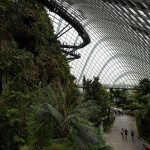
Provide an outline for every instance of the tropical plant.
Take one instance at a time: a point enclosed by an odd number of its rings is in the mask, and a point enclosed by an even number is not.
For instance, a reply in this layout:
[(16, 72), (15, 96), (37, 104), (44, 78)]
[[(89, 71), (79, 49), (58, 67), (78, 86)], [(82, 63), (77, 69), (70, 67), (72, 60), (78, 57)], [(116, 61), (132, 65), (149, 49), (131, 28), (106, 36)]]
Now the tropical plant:
[[(98, 138), (93, 128), (91, 123), (87, 120), (93, 115), (96, 115), (99, 110), (99, 109), (95, 102), (93, 101), (89, 101), (82, 103), (81, 95), (78, 91), (73, 88), (69, 86), (66, 87), (64, 91), (63, 90), (61, 85), (57, 83), (57, 89), (59, 90), (54, 91), (50, 85), (44, 89), (44, 92), (45, 96), (42, 100), (43, 102), (37, 106), (33, 106), (34, 110), (30, 122), (34, 123), (29, 125), (30, 131), (32, 131), (31, 138), (34, 135), (45, 126), (46, 124), (49, 129), (42, 133), (45, 134), (49, 131), (51, 132), (51, 129), (53, 129), (55, 133), (53, 134), (58, 134), (60, 135), (55, 135), (53, 136), (57, 139), (53, 140), (57, 143), (61, 142), (65, 143), (68, 139), (73, 142), (76, 146), (83, 150), (87, 150), (90, 149), (90, 145), (93, 144), (99, 144)], [(41, 143), (41, 140), (39, 140), (35, 139), (36, 143)], [(44, 148), (44, 146), (46, 145), (42, 144)], [(40, 138), (39, 136), (36, 137)]]
[(94, 79), (92, 80), (86, 79), (86, 78), (84, 75), (83, 81), (84, 93), (85, 101), (90, 100), (92, 100), (96, 102), (98, 106), (102, 107), (101, 108), (97, 116), (93, 116), (91, 119), (91, 121), (95, 123), (95, 126), (99, 126), (99, 125), (104, 118), (108, 115), (109, 115), (107, 111), (108, 106), (107, 103), (109, 100), (109, 95), (107, 91), (106, 90), (99, 81), (99, 77), (94, 77)]
[(148, 95), (146, 94), (150, 93), (150, 79), (145, 78), (139, 81), (139, 87), (143, 95)]

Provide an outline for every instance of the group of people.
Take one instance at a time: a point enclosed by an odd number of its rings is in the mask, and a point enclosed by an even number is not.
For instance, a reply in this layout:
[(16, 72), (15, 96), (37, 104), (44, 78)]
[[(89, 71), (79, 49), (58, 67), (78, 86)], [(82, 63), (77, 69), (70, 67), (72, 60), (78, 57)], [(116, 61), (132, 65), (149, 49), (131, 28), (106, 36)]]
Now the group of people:
[[(122, 129), (121, 131), (122, 139), (125, 139), (126, 141), (128, 134), (128, 130), (123, 128)], [(132, 140), (134, 137), (134, 132), (135, 131), (131, 130), (131, 134)]]
[(115, 110), (114, 112), (115, 116), (119, 116), (117, 115), (121, 116), (122, 114), (122, 117), (124, 113), (122, 109), (122, 111), (120, 110)]

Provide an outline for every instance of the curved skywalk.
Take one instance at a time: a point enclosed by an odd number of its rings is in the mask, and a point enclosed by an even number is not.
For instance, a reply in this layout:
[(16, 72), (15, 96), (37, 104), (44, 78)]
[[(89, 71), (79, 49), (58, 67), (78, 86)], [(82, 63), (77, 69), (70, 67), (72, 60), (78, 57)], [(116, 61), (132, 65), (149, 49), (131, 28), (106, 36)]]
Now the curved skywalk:
[[(91, 42), (86, 47), (82, 48), (77, 51), (81, 56), (81, 58), (70, 62), (71, 70), (72, 74), (77, 78), (77, 84), (82, 85), (82, 80), (84, 75), (89, 79), (93, 79), (93, 76), (99, 76), (101, 83), (106, 85), (110, 87), (131, 87), (138, 84), (139, 80), (146, 78), (150, 78), (150, 0), (54, 0), (56, 2), (76, 18), (82, 25), (90, 36)], [(82, 40), (78, 34), (75, 30), (76, 29), (72, 29), (58, 39), (63, 43), (71, 44), (73, 45), (80, 44)], [(63, 29), (63, 28), (67, 23), (53, 12), (49, 12), (53, 23), (56, 34)]]

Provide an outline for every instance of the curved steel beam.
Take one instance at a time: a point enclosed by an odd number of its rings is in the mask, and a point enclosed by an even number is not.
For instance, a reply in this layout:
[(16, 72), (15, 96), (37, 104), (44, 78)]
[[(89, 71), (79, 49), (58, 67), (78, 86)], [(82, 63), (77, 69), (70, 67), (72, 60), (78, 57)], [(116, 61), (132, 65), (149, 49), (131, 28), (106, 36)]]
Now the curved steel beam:
[[(92, 49), (89, 55), (88, 56), (88, 57), (85, 63), (81, 73), (79, 77), (78, 83), (77, 83), (78, 85), (80, 81), (86, 66), (91, 56), (97, 47), (97, 46), (103, 42), (109, 40), (113, 39), (117, 40), (115, 39), (125, 41), (130, 43), (131, 42), (133, 45), (133, 42), (126, 40), (128, 39), (126, 39), (119, 37), (120, 38), (116, 37), (105, 37), (103, 38), (98, 41), (97, 42)], [(137, 47), (137, 43), (134, 42), (134, 43)], [(140, 46), (140, 45), (139, 44), (139, 46)]]
[[(131, 21), (130, 20), (132, 20), (132, 18), (129, 19), (123, 19), (123, 23), (122, 21), (121, 23), (119, 19), (118, 21), (118, 18), (114, 17), (117, 15), (112, 12), (111, 11), (109, 15), (107, 12), (108, 12), (108, 8), (106, 13), (106, 10), (102, 10), (105, 11), (106, 15), (103, 17), (110, 19), (111, 21), (110, 17), (111, 19), (113, 16), (113, 20), (115, 18), (116, 20), (117, 21), (112, 21), (116, 24), (123, 24), (121, 25), (128, 27), (126, 28), (130, 28), (133, 29), (129, 26), (135, 26), (135, 24)], [(144, 29), (140, 31), (144, 31), (142, 32), (143, 36), (145, 36), (150, 33), (146, 32)], [(94, 17), (96, 17), (96, 20), (100, 20), (99, 19), (103, 20), (103, 18), (100, 18), (100, 16), (97, 17), (95, 16), (99, 14), (94, 14)], [(88, 11), (92, 8), (83, 8), (84, 10)], [(139, 25), (138, 24), (137, 22), (136, 26), (137, 25), (138, 26), (136, 27), (141, 29)], [(145, 23), (146, 21), (148, 27), (149, 24), (145, 18)], [(137, 31), (136, 29), (136, 34), (137, 32), (139, 36), (139, 34), (138, 29)], [(121, 17), (119, 18), (121, 19), (122, 18), (119, 13), (117, 14)], [(89, 7), (93, 7), (94, 10), (94, 6), (89, 5), (91, 6)], [(93, 15), (91, 15), (92, 19), (93, 21)], [(137, 12), (140, 16), (141, 14)], [(131, 12), (130, 8), (129, 11)], [(124, 22), (126, 22), (126, 26), (125, 23)], [(127, 21), (125, 20), (129, 20), (128, 21)], [(134, 15), (133, 13), (132, 15)], [(124, 17), (126, 17), (125, 15)], [(139, 19), (138, 17), (137, 19)], [(128, 23), (130, 22), (130, 24)]]
[[(128, 72), (126, 72), (122, 74), (118, 77), (117, 78), (113, 83), (114, 86), (116, 82), (121, 78), (129, 74), (138, 74), (142, 76), (144, 74), (140, 72), (130, 71)], [(147, 72), (147, 74), (148, 74), (148, 73)]]
[(107, 60), (107, 61), (103, 66), (98, 74), (99, 77), (100, 75), (105, 68), (112, 60), (117, 58), (118, 57), (124, 57), (122, 56), (126, 57), (129, 57), (134, 59), (139, 60), (142, 62), (145, 62), (146, 64), (145, 60), (139, 58), (135, 56), (131, 56), (127, 54), (117, 54), (113, 56)]
[[(139, 70), (135, 68), (136, 69), (130, 68), (129, 69), (129, 65), (126, 66), (122, 65), (124, 66), (120, 66), (119, 68), (120, 71), (120, 67), (123, 73), (124, 72), (128, 71), (129, 72), (130, 71), (139, 72)], [(115, 77), (118, 76), (116, 75), (121, 76), (117, 74), (119, 73), (118, 71), (118, 73), (115, 71), (118, 70), (118, 68), (114, 68), (116, 69), (112, 69), (111, 71), (109, 70), (110, 73), (109, 74), (107, 77), (107, 78), (112, 77), (113, 77), (112, 75), (111, 77), (111, 75), (113, 71), (116, 72), (116, 74), (114, 74), (114, 78)], [(137, 74), (134, 78), (134, 76), (131, 77), (133, 77), (135, 81), (139, 80), (140, 75), (139, 77)], [(148, 73), (144, 71), (142, 74), (146, 74)], [(104, 77), (100, 78), (103, 79), (103, 78)], [(137, 66), (136, 65), (136, 67), (137, 67)], [(107, 70), (108, 70), (108, 69), (107, 68)], [(107, 71), (106, 70), (106, 72), (107, 72)], [(129, 78), (128, 77), (128, 79), (129, 79)], [(106, 80), (107, 80), (107, 79), (106, 78)]]
[[(35, 0), (37, 1), (48, 8), (50, 10), (53, 12), (54, 12), (62, 18), (71, 25), (73, 26), (71, 27), (75, 27), (74, 28), (79, 34), (82, 38), (83, 39), (83, 43), (81, 43), (78, 47), (78, 49), (81, 48), (85, 47), (87, 45), (91, 42), (90, 39), (90, 38), (86, 31), (76, 18), (75, 18), (70, 14), (62, 7), (57, 4), (54, 0)], [(63, 47), (65, 48), (65, 44)], [(77, 48), (76, 46), (75, 48)]]
[[(132, 31), (133, 34), (128, 34), (131, 36), (129, 36), (134, 42), (135, 43), (137, 44), (141, 43), (140, 47), (142, 44), (144, 48), (145, 47), (149, 48), (148, 44), (146, 44), (146, 41), (142, 38), (139, 37), (141, 36), (138, 32), (136, 37), (135, 35), (134, 37), (134, 34)], [(123, 23), (118, 23), (112, 22), (112, 20), (103, 18), (99, 18), (102, 19), (102, 20), (107, 22), (110, 23), (115, 23), (108, 26), (111, 26), (109, 27), (115, 26), (115, 28), (117, 24), (120, 25), (124, 26), (121, 24)], [(98, 19), (94, 19), (90, 20), (92, 19), (89, 20), (82, 26), (86, 27), (93, 23), (94, 21), (96, 24), (97, 20), (100, 20)], [(139, 39), (141, 40), (137, 43), (136, 41), (138, 41), (135, 39)], [(130, 30), (127, 28), (123, 28), (128, 31)], [(124, 38), (128, 37), (126, 35), (125, 34)], [(94, 29), (96, 28), (95, 26)], [(121, 36), (122, 38), (122, 33)], [(117, 31), (118, 33), (118, 30)]]

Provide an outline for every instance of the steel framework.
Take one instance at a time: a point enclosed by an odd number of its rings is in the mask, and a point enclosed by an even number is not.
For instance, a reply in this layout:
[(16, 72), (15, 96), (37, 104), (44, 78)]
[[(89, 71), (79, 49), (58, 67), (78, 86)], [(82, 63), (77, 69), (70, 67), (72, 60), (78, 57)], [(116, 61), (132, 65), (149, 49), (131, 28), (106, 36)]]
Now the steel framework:
[[(144, 78), (150, 78), (150, 0), (81, 0), (56, 0), (57, 3), (65, 9), (69, 13), (73, 15), (82, 25), (85, 29), (89, 35), (91, 39), (91, 43), (78, 51), (81, 53), (81, 58), (70, 63), (72, 74), (76, 75), (78, 85), (82, 85), (82, 79), (84, 75), (89, 79), (91, 79), (95, 76), (99, 76), (101, 82), (106, 85), (109, 85), (109, 87), (123, 87), (137, 85), (139, 81)], [(58, 30), (58, 26), (55, 22), (54, 25)], [(74, 38), (78, 36), (77, 34), (74, 34)]]
[[(99, 76), (100, 80), (102, 84), (109, 85), (109, 87), (124, 87), (127, 85), (133, 86), (138, 84), (139, 80), (146, 78), (150, 78), (150, 0), (36, 0), (43, 4), (56, 13), (54, 14), (50, 13), (50, 17), (53, 22), (55, 30), (57, 34), (66, 26), (66, 24), (63, 19), (71, 24), (78, 32), (74, 32), (72, 28), (66, 35), (60, 37), (60, 41), (63, 41), (62, 47), (67, 48), (73, 48), (69, 51), (73, 54), (74, 50), (76, 50), (76, 43), (79, 47), (78, 51), (81, 55), (81, 58), (70, 62), (71, 70), (72, 74), (74, 74), (77, 79), (78, 85), (82, 85), (82, 79), (84, 75), (89, 79), (91, 79), (95, 76)], [(50, 8), (49, 3), (55, 3), (55, 7)], [(63, 50), (66, 51), (66, 57), (69, 53), (65, 49)], [(69, 43), (71, 44), (64, 44)]]

